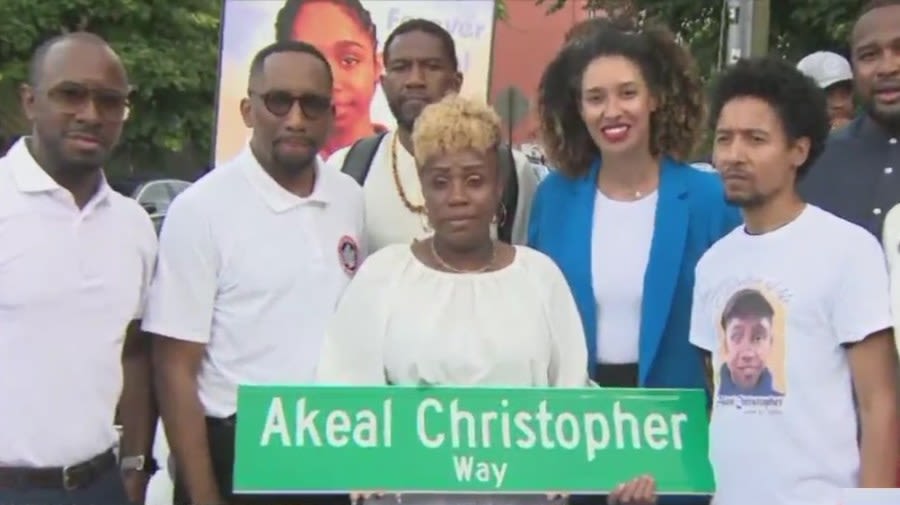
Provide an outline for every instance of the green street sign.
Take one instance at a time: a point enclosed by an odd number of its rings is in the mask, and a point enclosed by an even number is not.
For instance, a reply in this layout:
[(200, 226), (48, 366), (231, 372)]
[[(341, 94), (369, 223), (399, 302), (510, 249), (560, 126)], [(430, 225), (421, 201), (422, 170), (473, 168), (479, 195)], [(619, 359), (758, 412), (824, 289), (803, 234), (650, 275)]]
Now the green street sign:
[(660, 494), (711, 494), (714, 479), (708, 461), (708, 423), (705, 394), (702, 390), (479, 388), (431, 387), (243, 386), (239, 388), (234, 486), (238, 493), (362, 491), (478, 493), (607, 492), (620, 483), (643, 474), (654, 476)]

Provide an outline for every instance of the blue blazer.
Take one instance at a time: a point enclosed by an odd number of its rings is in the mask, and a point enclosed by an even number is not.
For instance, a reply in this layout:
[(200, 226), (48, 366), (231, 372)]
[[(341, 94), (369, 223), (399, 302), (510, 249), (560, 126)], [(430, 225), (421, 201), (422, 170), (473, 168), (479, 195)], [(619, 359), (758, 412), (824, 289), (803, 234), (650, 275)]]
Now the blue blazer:
[[(654, 233), (645, 276), (639, 342), (639, 386), (644, 387), (685, 388), (706, 388), (700, 353), (689, 344), (689, 334), (695, 267), (699, 259), (712, 244), (742, 222), (739, 211), (725, 202), (723, 185), (718, 174), (703, 171), (664, 157), (661, 165)], [(592, 231), (597, 179), (601, 164), (599, 158), (584, 176), (573, 178), (554, 171), (543, 180), (537, 189), (531, 210), (528, 244), (551, 257), (562, 271), (572, 292), (582, 320), (588, 350), (589, 366), (593, 366), (596, 354), (597, 307), (592, 285)]]

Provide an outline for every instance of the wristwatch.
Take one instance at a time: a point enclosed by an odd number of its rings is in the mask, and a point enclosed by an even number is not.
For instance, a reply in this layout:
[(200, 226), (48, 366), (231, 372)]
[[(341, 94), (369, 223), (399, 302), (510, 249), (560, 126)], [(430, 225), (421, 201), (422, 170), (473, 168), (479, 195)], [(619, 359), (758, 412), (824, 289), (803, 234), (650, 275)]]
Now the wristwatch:
[(130, 456), (122, 457), (120, 461), (120, 471), (136, 471), (146, 473), (151, 476), (158, 471), (159, 467), (155, 459), (144, 455), (139, 455), (135, 456)]

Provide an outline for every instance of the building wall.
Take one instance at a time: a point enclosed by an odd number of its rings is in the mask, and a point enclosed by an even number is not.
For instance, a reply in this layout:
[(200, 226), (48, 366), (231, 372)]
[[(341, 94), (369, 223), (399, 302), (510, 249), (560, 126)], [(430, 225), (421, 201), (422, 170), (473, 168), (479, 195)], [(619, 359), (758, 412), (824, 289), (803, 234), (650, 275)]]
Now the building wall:
[(546, 15), (546, 7), (535, 5), (533, 0), (507, 0), (507, 19), (496, 23), (492, 59), (493, 63), (490, 87), (490, 96), (492, 103), (499, 92), (512, 85), (516, 85), (528, 99), (530, 104), (528, 117), (514, 127), (512, 141), (517, 144), (534, 140), (534, 135), (537, 131), (536, 110), (536, 93), (540, 78), (546, 66), (556, 53), (561, 45), (565, 34), (574, 24), (588, 17), (588, 12), (581, 8), (581, 2), (571, 1), (561, 10), (550, 15)]

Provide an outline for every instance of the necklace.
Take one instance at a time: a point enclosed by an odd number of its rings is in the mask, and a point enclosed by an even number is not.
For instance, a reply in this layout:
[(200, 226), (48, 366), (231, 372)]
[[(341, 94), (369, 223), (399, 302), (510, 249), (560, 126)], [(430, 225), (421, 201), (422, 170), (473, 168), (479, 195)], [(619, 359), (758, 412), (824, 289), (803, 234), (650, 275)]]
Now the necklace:
[[(613, 199), (621, 199), (625, 201), (636, 201), (641, 199), (650, 194), (655, 190), (646, 191), (634, 189), (627, 189), (623, 190), (621, 195)], [(604, 190), (598, 188), (598, 190), (602, 192)], [(607, 195), (608, 198), (612, 198), (611, 197)]]
[(438, 253), (435, 247), (434, 239), (432, 239), (430, 243), (430, 249), (433, 256), (440, 266), (444, 269), (450, 272), (459, 274), (472, 273), (483, 273), (489, 270), (496, 260), (496, 248), (493, 242), (491, 244), (491, 257), (488, 263), (481, 268), (469, 270), (455, 268), (447, 263)]
[(397, 133), (394, 133), (391, 146), (391, 168), (396, 190), (403, 204), (410, 212), (421, 215), (424, 215), (426, 210), (424, 205), (416, 205), (410, 202), (402, 185), (399, 175), (397, 159), (397, 153), (398, 137)]
[(649, 195), (658, 189), (658, 178), (644, 180), (635, 184), (613, 184), (608, 181), (603, 185), (598, 178), (597, 185), (597, 189), (607, 195), (616, 199), (635, 201)]
[(629, 189), (627, 190), (633, 192), (633, 199), (636, 200), (640, 199), (652, 193), (656, 188), (646, 190), (641, 188), (635, 188), (633, 189)]

